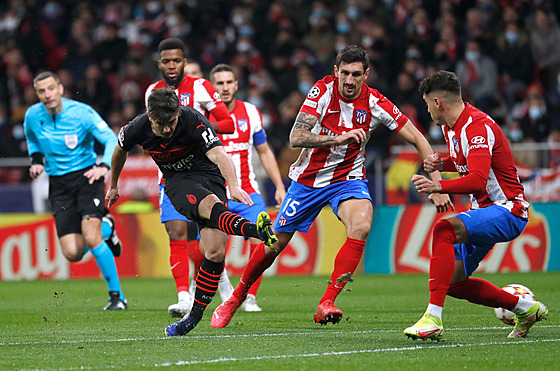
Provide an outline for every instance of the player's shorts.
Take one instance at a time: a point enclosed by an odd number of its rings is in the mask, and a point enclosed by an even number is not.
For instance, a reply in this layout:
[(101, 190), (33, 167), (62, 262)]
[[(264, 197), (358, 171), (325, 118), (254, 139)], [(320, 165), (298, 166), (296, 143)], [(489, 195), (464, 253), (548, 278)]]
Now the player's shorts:
[(249, 206), (243, 203), (230, 200), (228, 202), (228, 207), (232, 212), (240, 215), (248, 220), (252, 223), (257, 223), (257, 218), (260, 212), (265, 211), (266, 213), (266, 206), (264, 201), (262, 197), (259, 193), (251, 193), (249, 195), (253, 201), (253, 206)]
[(213, 194), (226, 205), (228, 200), (226, 195), (225, 180), (222, 176), (210, 173), (202, 175), (201, 174), (178, 173), (165, 180), (165, 192), (174, 208), (178, 212), (189, 220), (197, 222), (200, 229), (207, 227), (214, 228), (218, 228), (210, 220), (201, 218), (198, 213), (198, 208), (201, 201), (207, 196)]
[(312, 223), (325, 205), (330, 204), (334, 213), (338, 218), (338, 207), (341, 202), (350, 199), (366, 199), (372, 202), (367, 185), (367, 180), (363, 180), (359, 179), (334, 183), (322, 188), (317, 188), (309, 187), (293, 181), (288, 189), (273, 227), (274, 231), (285, 232), (291, 232), (298, 231), (306, 233), (309, 229)]
[(521, 234), (527, 224), (528, 220), (514, 215), (507, 209), (498, 205), (491, 205), (487, 207), (471, 210), (456, 215), (463, 223), (467, 230), (469, 243), (455, 244), (455, 260), (463, 260), (465, 272), (469, 277), (477, 269), (480, 263), (496, 243), (511, 241)]
[(54, 217), (57, 230), (58, 237), (73, 233), (82, 233), (81, 224), (83, 218), (90, 217), (101, 219), (105, 213), (105, 185), (103, 176), (92, 184), (89, 184), (89, 180), (83, 174), (93, 167), (89, 167), (84, 169), (59, 176), (49, 176), (49, 200), (52, 213)]

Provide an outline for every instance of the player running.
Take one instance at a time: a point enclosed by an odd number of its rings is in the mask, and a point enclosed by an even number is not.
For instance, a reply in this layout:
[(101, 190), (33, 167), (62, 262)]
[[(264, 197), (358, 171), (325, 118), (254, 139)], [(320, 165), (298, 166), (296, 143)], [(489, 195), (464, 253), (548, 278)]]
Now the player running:
[(462, 100), (460, 84), (454, 72), (440, 71), (420, 82), (419, 90), (435, 123), (442, 128), (448, 146), (449, 156), (443, 159), (437, 154), (427, 156), (424, 162), (424, 169), (429, 173), (436, 171), (458, 172), (461, 177), (453, 180), (431, 180), (416, 174), (412, 179), (418, 192), (470, 194), (471, 204), (470, 210), (437, 222), (434, 229), (429, 275), (430, 301), (424, 316), (414, 325), (405, 329), (404, 334), (414, 339), (438, 339), (443, 335), (442, 312), (446, 295), (493, 308), (501, 307), (515, 313), (515, 327), (508, 337), (526, 337), (530, 327), (547, 316), (548, 310), (544, 304), (516, 296), (482, 279), (470, 277), (482, 260), (496, 243), (510, 241), (520, 235), (528, 222), (528, 210), (529, 206), (518, 178), (513, 156), (506, 138), (500, 128), (491, 117)]

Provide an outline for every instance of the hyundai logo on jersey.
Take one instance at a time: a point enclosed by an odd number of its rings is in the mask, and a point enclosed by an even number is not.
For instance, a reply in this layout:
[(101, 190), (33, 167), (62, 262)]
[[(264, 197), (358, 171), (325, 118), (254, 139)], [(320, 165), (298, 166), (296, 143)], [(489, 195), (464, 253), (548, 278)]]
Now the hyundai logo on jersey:
[(248, 120), (246, 119), (239, 119), (238, 122), (238, 127), (240, 131), (245, 132), (248, 130)]
[(356, 110), (355, 116), (356, 114), (356, 120), (358, 124), (363, 124), (366, 122), (367, 116), (368, 111), (362, 110)]
[(180, 105), (183, 106), (188, 106), (190, 102), (190, 98), (191, 94), (189, 93), (181, 93), (179, 98), (180, 100)]

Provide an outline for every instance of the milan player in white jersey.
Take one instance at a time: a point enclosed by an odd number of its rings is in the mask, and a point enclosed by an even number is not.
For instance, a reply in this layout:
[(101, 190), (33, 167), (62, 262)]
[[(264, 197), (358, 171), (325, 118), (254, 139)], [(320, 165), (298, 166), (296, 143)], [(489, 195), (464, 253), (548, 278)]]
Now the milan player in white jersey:
[[(260, 193), (253, 169), (252, 158), (254, 146), (262, 165), (276, 187), (275, 198), (278, 207), (283, 201), (286, 192), (275, 157), (267, 142), (266, 134), (262, 125), (262, 117), (257, 107), (250, 103), (233, 99), (238, 90), (238, 84), (232, 67), (226, 64), (217, 64), (210, 73), (210, 80), (226, 105), (231, 116), (235, 123), (235, 132), (231, 134), (222, 134), (218, 135), (224, 146), (225, 151), (233, 161), (241, 188), (246, 191), (255, 203), (250, 207), (240, 202), (228, 200), (228, 208), (233, 212), (238, 214), (255, 223), (260, 212), (266, 211), (266, 205)], [(246, 311), (259, 311), (263, 310), (257, 305), (256, 296), (262, 279), (262, 275), (250, 288), (246, 299), (241, 308)], [(250, 238), (250, 252), (253, 252), (261, 241), (255, 238)]]
[[(151, 90), (171, 87), (175, 89), (181, 105), (193, 107), (207, 118), (212, 114), (216, 121), (212, 123), (212, 127), (216, 132), (225, 133), (234, 133), (234, 124), (224, 104), (210, 82), (202, 78), (189, 77), (184, 75), (184, 68), (187, 63), (184, 53), (184, 43), (176, 38), (168, 38), (160, 42), (158, 49), (160, 58), (158, 62), (158, 68), (162, 71), (163, 79), (150, 85), (147, 90), (145, 96), (146, 106)], [(175, 281), (178, 294), (178, 303), (168, 306), (168, 312), (173, 317), (182, 317), (191, 310), (194, 291), (194, 285), (191, 285), (191, 293), (189, 293), (189, 256), (195, 263), (195, 276), (203, 257), (199, 249), (198, 238), (198, 229), (196, 223), (188, 221), (185, 216), (176, 211), (164, 191), (164, 180), (160, 171), (159, 176), (160, 199), (160, 220), (165, 226), (170, 242), (170, 265), (173, 277)], [(230, 297), (233, 288), (224, 269), (220, 283), (220, 295), (223, 301)]]
[[(371, 226), (373, 208), (365, 177), (365, 146), (374, 128), (381, 124), (398, 133), (408, 142), (415, 146), (423, 159), (433, 153), (429, 143), (400, 110), (381, 94), (364, 83), (369, 73), (369, 59), (365, 50), (354, 45), (343, 48), (338, 54), (334, 68), (334, 76), (328, 76), (317, 82), (309, 91), (290, 134), (291, 146), (304, 148), (296, 162), (291, 166), (290, 175), (292, 182), (281, 206), (274, 228), (279, 241), (271, 248), (265, 248), (262, 244), (254, 251), (241, 279), (232, 296), (215, 310), (212, 320), (212, 327), (225, 327), (245, 297), (250, 286), (273, 262), (278, 254), (285, 248), (296, 231), (306, 232), (322, 208), (328, 203), (346, 228), (348, 238), (336, 256), (332, 276), (325, 293), (321, 299), (314, 317), (315, 322), (323, 324), (340, 322), (343, 312), (334, 305), (334, 301), (358, 266)], [(446, 210), (453, 205), (447, 195), (434, 195), (429, 197), (440, 212)], [(438, 171), (432, 174), (435, 181), (441, 178)]]
[(404, 330), (405, 335), (414, 339), (439, 339), (442, 334), (442, 311), (446, 295), (489, 307), (502, 307), (515, 313), (515, 327), (508, 337), (526, 337), (531, 325), (547, 317), (548, 309), (541, 303), (521, 298), (505, 291), (485, 280), (471, 277), (481, 261), (496, 243), (514, 240), (523, 231), (528, 221), (528, 210), (529, 206), (518, 178), (513, 156), (506, 138), (500, 128), (491, 117), (462, 100), (460, 83), (453, 72), (439, 71), (421, 82), (419, 90), (435, 123), (442, 128), (448, 146), (449, 156), (442, 159), (438, 154), (426, 156), (423, 166), (428, 173), (435, 171), (452, 171), (461, 174), (459, 179), (434, 181), (415, 174), (412, 179), (418, 191), (428, 193), (447, 193), (470, 194), (472, 208), (466, 212), (438, 221), (435, 226), (433, 234), (432, 257), (430, 261), (429, 282), (430, 298), (428, 307), (423, 317), (414, 325)]

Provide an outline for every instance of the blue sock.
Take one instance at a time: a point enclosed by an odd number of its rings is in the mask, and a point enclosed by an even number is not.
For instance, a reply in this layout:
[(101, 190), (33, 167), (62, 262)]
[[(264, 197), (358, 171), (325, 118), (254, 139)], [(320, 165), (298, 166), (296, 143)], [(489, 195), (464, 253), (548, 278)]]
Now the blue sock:
[(111, 235), (112, 229), (109, 223), (105, 221), (102, 221), (101, 231), (102, 233), (102, 238), (103, 240), (107, 240)]
[(119, 291), (121, 299), (124, 300), (124, 297), (121, 290), (119, 279), (115, 262), (114, 257), (111, 251), (105, 241), (102, 241), (100, 245), (95, 248), (90, 250), (96, 260), (98, 266), (107, 284), (109, 291)]

